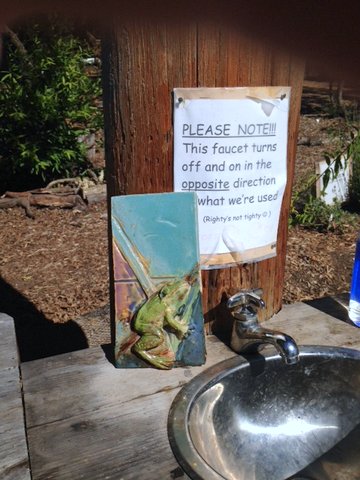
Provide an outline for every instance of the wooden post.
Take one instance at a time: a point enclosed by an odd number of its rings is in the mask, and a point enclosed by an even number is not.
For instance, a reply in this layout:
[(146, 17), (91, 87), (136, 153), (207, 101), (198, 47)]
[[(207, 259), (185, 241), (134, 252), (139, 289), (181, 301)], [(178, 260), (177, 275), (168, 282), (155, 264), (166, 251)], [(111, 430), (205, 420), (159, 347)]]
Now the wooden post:
[(256, 263), (224, 269), (203, 272), (203, 303), (206, 321), (210, 323), (217, 318), (224, 316), (217, 331), (225, 327), (226, 320), (223, 308), (219, 307), (221, 300), (242, 288), (261, 287), (264, 291), (264, 299), (267, 306), (262, 318), (267, 319), (281, 309), (287, 236), (287, 229), (295, 156), (304, 66), (302, 62), (286, 54), (272, 51), (268, 45), (262, 45), (238, 32), (227, 28), (207, 24), (182, 27), (159, 25), (130, 24), (112, 29), (104, 42), (103, 57), (106, 163), (109, 196), (121, 194), (168, 192), (173, 190), (173, 165), (172, 88), (180, 87), (292, 86), (289, 118), (288, 155), (288, 182), (284, 197), (278, 234), (278, 255), (274, 258)]

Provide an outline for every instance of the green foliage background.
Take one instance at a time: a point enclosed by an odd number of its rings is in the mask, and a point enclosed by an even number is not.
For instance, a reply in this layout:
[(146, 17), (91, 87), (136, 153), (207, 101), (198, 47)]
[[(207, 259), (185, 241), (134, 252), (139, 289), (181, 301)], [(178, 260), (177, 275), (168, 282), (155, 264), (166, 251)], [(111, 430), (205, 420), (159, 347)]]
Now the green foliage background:
[[(289, 226), (294, 226), (298, 225), (310, 229), (321, 231), (319, 232), (331, 231), (342, 233), (346, 225), (354, 223), (354, 218), (350, 212), (360, 212), (360, 131), (357, 123), (356, 127), (352, 126), (350, 137), (347, 141), (345, 147), (343, 146), (335, 154), (324, 153), (324, 159), (328, 165), (323, 174), (310, 176), (301, 189), (293, 192), (290, 210), (289, 222)], [(350, 179), (348, 197), (347, 202), (343, 205), (338, 201), (334, 201), (332, 205), (326, 204), (323, 198), (327, 186), (330, 180), (336, 179), (340, 172), (347, 166), (350, 160), (352, 163), (352, 173)], [(321, 197), (317, 199), (314, 191), (316, 182), (322, 176), (324, 189), (321, 193)]]
[(93, 102), (101, 93), (100, 79), (88, 78), (84, 70), (83, 59), (92, 55), (88, 43), (75, 35), (73, 28), (52, 21), (44, 24), (33, 24), (15, 31), (26, 51), (22, 52), (13, 42), (5, 38), (4, 53), (5, 61), (0, 72), (0, 176), (3, 187), (22, 182), (31, 179), (37, 183), (45, 183), (52, 179), (77, 174), (87, 168), (84, 144), (78, 141), (80, 135), (86, 135), (102, 126), (102, 114)]

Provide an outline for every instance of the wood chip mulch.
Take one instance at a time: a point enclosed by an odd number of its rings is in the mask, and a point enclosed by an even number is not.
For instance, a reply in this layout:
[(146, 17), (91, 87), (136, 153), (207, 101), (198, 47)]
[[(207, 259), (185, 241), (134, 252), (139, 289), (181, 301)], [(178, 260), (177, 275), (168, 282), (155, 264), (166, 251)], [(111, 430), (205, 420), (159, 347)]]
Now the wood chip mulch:
[(342, 293), (349, 291), (358, 229), (360, 225), (358, 221), (355, 225), (347, 226), (345, 232), (341, 234), (336, 234), (331, 232), (323, 233), (307, 230), (298, 227), (289, 229), (283, 301), (287, 303), (315, 299)]
[[(7, 313), (16, 319), (16, 326), (26, 337), (28, 329), (33, 335), (35, 330), (40, 334), (47, 322), (61, 324), (71, 323), (80, 325), (89, 345), (106, 343), (110, 340), (109, 313), (107, 307), (109, 302), (108, 246), (107, 229), (107, 212), (106, 201), (98, 204), (91, 205), (84, 211), (52, 209), (43, 209), (37, 210), (35, 219), (26, 217), (22, 208), (0, 210), (0, 311)], [(86, 316), (95, 311), (101, 312), (95, 320), (90, 316), (88, 322)]]

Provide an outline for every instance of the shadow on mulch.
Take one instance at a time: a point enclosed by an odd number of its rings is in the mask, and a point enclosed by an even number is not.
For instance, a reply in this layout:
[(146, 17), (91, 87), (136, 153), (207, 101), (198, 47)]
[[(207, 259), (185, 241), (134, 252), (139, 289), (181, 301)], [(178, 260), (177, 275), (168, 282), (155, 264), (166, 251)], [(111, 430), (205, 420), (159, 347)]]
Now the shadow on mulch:
[(29, 301), (21, 294), (2, 279), (0, 277), (0, 311), (9, 315), (14, 319), (18, 346), (21, 362), (33, 360), (50, 356), (88, 348), (88, 343), (85, 335), (83, 331), (75, 321), (69, 321), (63, 324), (51, 322)]
[(342, 117), (346, 116), (355, 119), (359, 119), (359, 108), (358, 106), (360, 93), (359, 89), (354, 89), (346, 88), (343, 94), (345, 102), (342, 107), (337, 104), (335, 98), (331, 98), (331, 91), (327, 88), (315, 88), (304, 86), (302, 94), (301, 107), (301, 115), (327, 117), (331, 118), (338, 117)]
[(317, 88), (319, 89), (313, 89), (304, 87), (303, 91), (301, 107), (301, 115), (310, 115), (314, 116), (318, 115), (322, 116), (326, 114), (330, 116), (334, 113), (334, 105), (331, 101), (330, 95), (328, 90)]

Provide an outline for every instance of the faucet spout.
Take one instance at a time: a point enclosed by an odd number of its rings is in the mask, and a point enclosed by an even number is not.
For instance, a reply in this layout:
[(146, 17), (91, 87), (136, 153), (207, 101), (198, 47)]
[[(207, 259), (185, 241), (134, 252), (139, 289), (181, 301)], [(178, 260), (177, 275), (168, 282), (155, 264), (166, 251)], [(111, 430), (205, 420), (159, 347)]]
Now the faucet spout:
[(248, 291), (244, 290), (239, 292), (228, 299), (227, 306), (233, 313), (234, 320), (233, 325), (231, 341), (231, 348), (238, 353), (242, 353), (260, 350), (266, 344), (273, 344), (287, 365), (296, 364), (299, 360), (299, 349), (294, 339), (290, 336), (284, 333), (261, 327), (258, 321), (257, 308), (264, 308), (265, 304), (261, 297), (262, 293), (262, 289), (257, 289)]
[(273, 332), (275, 342), (274, 344), (282, 358), (283, 358), (286, 364), (289, 365), (297, 364), (299, 361), (299, 350), (297, 345), (294, 339), (290, 336), (284, 333), (278, 332)]
[(231, 348), (238, 353), (243, 353), (257, 351), (261, 350), (266, 344), (271, 344), (275, 347), (286, 364), (290, 365), (298, 363), (299, 359), (299, 349), (294, 339), (290, 336), (281, 332), (261, 327), (257, 321), (248, 322), (235, 320), (233, 330), (231, 342)]

